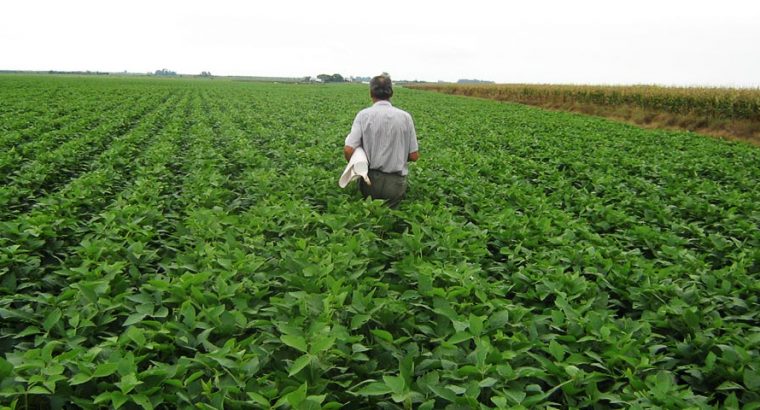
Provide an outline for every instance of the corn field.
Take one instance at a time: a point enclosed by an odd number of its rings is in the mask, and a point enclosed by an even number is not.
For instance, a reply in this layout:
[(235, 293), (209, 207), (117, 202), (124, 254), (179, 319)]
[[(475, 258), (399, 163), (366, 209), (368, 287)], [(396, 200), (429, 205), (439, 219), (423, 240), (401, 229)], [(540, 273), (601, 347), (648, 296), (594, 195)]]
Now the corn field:
[(409, 86), (413, 88), (429, 90), (453, 94), (540, 105), (547, 104), (566, 104), (577, 103), (612, 106), (629, 106), (684, 115), (695, 115), (713, 119), (739, 119), (760, 121), (760, 89), (708, 88), (646, 86), (548, 85), (508, 84), (479, 84), (473, 85), (443, 84), (423, 84)]

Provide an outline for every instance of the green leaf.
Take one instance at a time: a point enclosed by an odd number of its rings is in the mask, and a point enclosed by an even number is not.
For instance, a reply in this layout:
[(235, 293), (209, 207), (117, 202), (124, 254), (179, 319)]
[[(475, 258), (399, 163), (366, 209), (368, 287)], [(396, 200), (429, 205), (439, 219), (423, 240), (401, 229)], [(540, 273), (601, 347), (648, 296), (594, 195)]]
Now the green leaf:
[(453, 391), (446, 387), (439, 385), (429, 385), (428, 388), (435, 394), (439, 397), (453, 403), (457, 401), (457, 395)]
[(138, 385), (142, 384), (142, 382), (138, 380), (134, 373), (131, 373), (121, 377), (121, 381), (116, 384), (120, 389), (122, 393), (127, 394)]
[(82, 372), (76, 374), (70, 379), (69, 384), (72, 385), (77, 385), (82, 384), (92, 379), (93, 376)]
[(753, 370), (746, 366), (743, 373), (743, 382), (745, 386), (748, 390), (755, 391), (760, 389), (760, 372)]
[(418, 408), (418, 410), (433, 410), (435, 407), (435, 400), (428, 400), (421, 404)]
[(193, 329), (195, 326), (196, 317), (196, 313), (195, 309), (190, 301), (186, 300), (182, 305), (180, 309), (180, 313), (182, 317), (182, 321), (188, 328)]
[(744, 387), (741, 385), (731, 381), (725, 381), (719, 385), (719, 386), (715, 389), (719, 391), (732, 390), (744, 390)]
[(137, 313), (141, 313), (146, 315), (149, 316), (153, 314), (155, 307), (152, 303), (143, 303), (136, 306), (135, 305), (135, 310)]
[(690, 329), (698, 330), (699, 328), (700, 319), (695, 307), (694, 309), (688, 309), (684, 312), (683, 317), (684, 320)]
[(478, 382), (478, 386), (482, 388), (486, 388), (494, 386), (497, 382), (496, 378), (488, 377)]
[(247, 396), (253, 401), (258, 404), (265, 407), (269, 407), (270, 405), (270, 401), (260, 394), (255, 392), (246, 392)]
[(669, 372), (662, 370), (656, 374), (655, 379), (654, 385), (652, 390), (657, 398), (663, 398), (670, 393), (674, 384), (673, 377)]
[(552, 339), (549, 345), (548, 349), (550, 354), (554, 357), (556, 361), (562, 361), (566, 352), (564, 346), (563, 346), (556, 342), (556, 340)]
[(93, 399), (93, 403), (96, 404), (105, 403), (103, 402), (109, 401), (111, 400), (112, 392), (102, 392)]
[(565, 371), (570, 377), (574, 377), (580, 373), (582, 372), (579, 368), (573, 365), (568, 365), (564, 367)]
[(135, 313), (130, 315), (129, 315), (122, 325), (124, 327), (130, 326), (137, 323), (141, 322), (147, 315), (144, 313)]
[(130, 395), (131, 400), (136, 404), (137, 404), (143, 408), (143, 410), (153, 410), (154, 408), (153, 404), (147, 396), (142, 394), (139, 394), (135, 395)]
[(401, 360), (399, 368), (401, 377), (404, 381), (405, 385), (409, 389), (412, 385), (414, 373), (414, 356), (410, 353), (409, 353)]
[(385, 383), (377, 382), (373, 382), (363, 387), (363, 388), (356, 392), (356, 394), (364, 396), (372, 396), (385, 395), (391, 393), (392, 389), (388, 387)]
[(449, 389), (455, 393), (455, 394), (460, 395), (464, 394), (467, 390), (466, 388), (461, 386), (453, 385), (449, 384), (451, 385), (445, 386)]
[(200, 378), (205, 374), (204, 371), (200, 370), (195, 372), (188, 377), (184, 379), (183, 384), (183, 386), (187, 387), (188, 386), (196, 380)]
[(29, 326), (14, 336), (16, 339), (20, 338), (41, 333), (41, 332), (38, 327), (34, 326)]
[(509, 323), (509, 311), (504, 310), (502, 311), (496, 312), (490, 316), (487, 322), (489, 328), (494, 330), (499, 329), (503, 329), (505, 325)]
[(329, 349), (334, 345), (335, 341), (334, 337), (319, 336), (312, 340), (310, 351), (311, 354), (315, 355)]
[(401, 393), (397, 394), (392, 394), (391, 397), (394, 402), (399, 403), (405, 402), (410, 396), (408, 393)]
[(115, 392), (111, 392), (111, 401), (114, 409), (118, 409), (119, 408), (126, 403), (129, 399), (129, 397), (125, 394), (119, 391), (113, 391)]
[(302, 336), (287, 335), (283, 335), (279, 338), (283, 343), (304, 353), (307, 353), (308, 351), (306, 340)]
[(152, 279), (147, 281), (147, 283), (159, 290), (166, 290), (170, 288), (170, 283), (164, 280), (158, 279)]
[(470, 333), (474, 336), (479, 336), (483, 333), (483, 328), (484, 318), (476, 315), (470, 314), (469, 319), (469, 329)]
[(299, 388), (290, 393), (286, 397), (288, 403), (296, 409), (306, 398), (307, 394), (307, 384), (303, 383)]
[(47, 315), (43, 323), (43, 329), (46, 331), (50, 331), (54, 325), (58, 323), (62, 316), (62, 313), (60, 309), (56, 308)]
[(146, 343), (146, 339), (144, 334), (144, 330), (132, 326), (127, 329), (125, 333), (127, 337), (132, 341), (139, 347), (143, 347)]
[(98, 365), (95, 371), (92, 376), (94, 378), (106, 377), (111, 375), (117, 371), (118, 367), (118, 363), (114, 363), (106, 362), (107, 363), (102, 363)]
[(351, 329), (357, 329), (359, 328), (371, 319), (371, 316), (370, 316), (366, 314), (357, 314), (352, 317), (350, 324)]
[(151, 315), (155, 318), (165, 318), (167, 317), (169, 312), (168, 308), (162, 306)]
[(369, 351), (370, 349), (363, 345), (359, 344), (353, 344), (352, 347), (352, 352), (355, 353), (359, 353)]
[(396, 394), (400, 394), (404, 392), (406, 384), (403, 378), (399, 376), (391, 376), (387, 375), (382, 377), (385, 383), (392, 392)]
[(293, 377), (292, 376), (298, 373), (303, 369), (309, 365), (311, 361), (311, 357), (309, 354), (305, 354), (294, 361), (289, 370), (289, 376)]
[(234, 360), (230, 359), (226, 357), (213, 356), (209, 356), (209, 358), (213, 360), (222, 366), (229, 369), (234, 369), (238, 367), (238, 362)]
[(372, 329), (370, 332), (376, 337), (380, 339), (389, 343), (393, 343), (393, 338), (392, 334), (384, 330), (380, 329)]
[(455, 333), (448, 341), (447, 339), (447, 343), (456, 344), (460, 343), (464, 341), (469, 340), (473, 338), (473, 335), (469, 332), (462, 331)]
[(28, 395), (29, 394), (38, 394), (47, 395), (52, 394), (50, 390), (40, 385), (35, 385), (37, 386), (33, 386), (27, 390)]
[(11, 375), (13, 373), (13, 369), (14, 369), (13, 365), (6, 360), (4, 358), (0, 357), (0, 380)]
[(525, 399), (526, 395), (527, 394), (523, 391), (515, 390), (505, 390), (504, 393), (509, 400), (516, 404), (520, 404)]
[(527, 392), (536, 392), (540, 393), (544, 391), (543, 390), (541, 386), (537, 384), (529, 384), (525, 386), (524, 389)]
[(713, 352), (709, 352), (706, 357), (705, 360), (705, 366), (709, 369), (711, 369), (714, 365), (717, 359), (717, 357)]

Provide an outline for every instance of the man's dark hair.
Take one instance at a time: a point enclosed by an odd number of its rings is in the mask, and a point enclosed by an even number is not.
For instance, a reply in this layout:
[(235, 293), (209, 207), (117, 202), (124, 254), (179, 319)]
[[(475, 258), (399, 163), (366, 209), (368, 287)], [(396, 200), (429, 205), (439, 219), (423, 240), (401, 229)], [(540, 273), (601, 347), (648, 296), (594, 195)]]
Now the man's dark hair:
[(387, 100), (391, 98), (393, 94), (392, 82), (390, 76), (386, 74), (382, 74), (372, 78), (370, 81), (370, 95), (375, 98), (379, 100)]

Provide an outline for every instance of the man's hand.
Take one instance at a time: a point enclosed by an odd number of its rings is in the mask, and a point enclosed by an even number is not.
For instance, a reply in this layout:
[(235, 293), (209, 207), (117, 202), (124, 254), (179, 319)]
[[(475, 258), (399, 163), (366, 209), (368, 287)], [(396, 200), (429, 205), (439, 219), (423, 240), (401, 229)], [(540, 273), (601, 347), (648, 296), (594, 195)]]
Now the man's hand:
[(420, 152), (416, 151), (411, 153), (408, 155), (408, 161), (416, 162), (419, 158), (419, 153)]
[(353, 147), (346, 145), (343, 150), (346, 161), (350, 161), (350, 159), (353, 154), (355, 149)]

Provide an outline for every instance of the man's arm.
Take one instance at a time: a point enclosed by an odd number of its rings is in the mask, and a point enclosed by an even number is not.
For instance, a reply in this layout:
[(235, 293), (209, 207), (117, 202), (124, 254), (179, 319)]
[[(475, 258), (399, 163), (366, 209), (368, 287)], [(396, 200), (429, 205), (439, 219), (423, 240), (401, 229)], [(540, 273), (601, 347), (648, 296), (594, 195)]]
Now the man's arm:
[(353, 154), (355, 150), (355, 148), (348, 145), (345, 145), (343, 150), (346, 161), (350, 161), (350, 159)]
[(354, 150), (362, 144), (362, 134), (361, 121), (360, 117), (361, 115), (361, 111), (355, 118), (350, 132), (346, 138), (343, 151), (346, 161), (349, 161), (353, 154)]
[(411, 115), (407, 114), (408, 123), (410, 135), (409, 142), (409, 146), (408, 148), (409, 152), (408, 157), (408, 161), (416, 162), (419, 158), (419, 148), (417, 139), (416, 132), (413, 121)]

